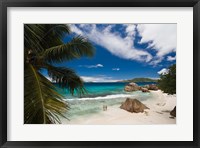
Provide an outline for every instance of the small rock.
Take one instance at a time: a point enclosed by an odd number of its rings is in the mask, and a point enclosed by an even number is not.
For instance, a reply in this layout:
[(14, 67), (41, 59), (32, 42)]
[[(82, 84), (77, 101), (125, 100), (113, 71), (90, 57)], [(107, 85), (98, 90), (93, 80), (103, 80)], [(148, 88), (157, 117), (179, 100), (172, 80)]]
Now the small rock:
[(141, 88), (139, 89), (143, 92), (151, 92), (146, 88)]
[(170, 113), (171, 116), (176, 117), (176, 105), (174, 108)]

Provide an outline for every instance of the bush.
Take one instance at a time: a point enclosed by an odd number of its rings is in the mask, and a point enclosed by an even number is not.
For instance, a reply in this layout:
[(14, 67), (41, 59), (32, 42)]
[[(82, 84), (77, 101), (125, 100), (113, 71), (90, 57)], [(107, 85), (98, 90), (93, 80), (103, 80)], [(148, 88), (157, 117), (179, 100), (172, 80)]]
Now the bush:
[(176, 64), (174, 64), (168, 68), (169, 70), (167, 74), (161, 74), (160, 76), (160, 80), (158, 80), (158, 87), (163, 91), (166, 93), (171, 94), (176, 94)]

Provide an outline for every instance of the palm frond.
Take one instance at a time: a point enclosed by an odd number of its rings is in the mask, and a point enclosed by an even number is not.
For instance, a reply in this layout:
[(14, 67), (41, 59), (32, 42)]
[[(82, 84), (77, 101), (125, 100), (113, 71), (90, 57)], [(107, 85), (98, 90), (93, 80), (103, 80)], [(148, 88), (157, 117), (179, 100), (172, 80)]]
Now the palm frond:
[(42, 40), (42, 36), (44, 36), (44, 26), (35, 24), (25, 24), (24, 27), (24, 41), (25, 51), (26, 49), (30, 50), (30, 49), (36, 52), (38, 49), (42, 48), (40, 44), (37, 44)]
[(31, 64), (25, 64), (24, 88), (25, 92), (24, 101), (24, 122), (27, 124), (44, 124), (57, 123), (61, 123), (59, 117), (62, 116), (64, 117), (64, 113), (69, 109), (68, 104), (64, 101), (62, 100), (62, 96), (55, 91), (55, 88), (53, 84), (36, 70)]
[(76, 92), (80, 97), (81, 95), (86, 93), (82, 79), (71, 69), (63, 67), (56, 67), (49, 65), (47, 65), (48, 74), (51, 79), (52, 77), (52, 81), (54, 81), (59, 84), (59, 86), (63, 88), (67, 88), (73, 96), (74, 92)]
[(48, 48), (59, 45), (63, 43), (63, 41), (62, 41), (64, 36), (70, 33), (70, 30), (68, 25), (62, 24), (25, 24), (24, 27), (24, 36), (25, 48), (35, 50), (35, 52), (39, 52)]
[(41, 46), (42, 44), (43, 50), (49, 49), (48, 48), (62, 44), (63, 44), (63, 40), (64, 36), (68, 35), (70, 33), (70, 29), (68, 25), (62, 24), (43, 24), (45, 28), (44, 33), (45, 31), (45, 33), (41, 41), (40, 42)]
[(84, 56), (91, 57), (94, 55), (94, 49), (91, 43), (89, 42), (84, 38), (80, 36), (74, 37), (71, 41), (66, 44), (62, 44), (57, 46), (46, 49), (42, 56), (44, 57), (45, 61), (50, 62), (48, 63), (57, 62), (62, 62), (66, 60), (70, 60), (79, 58)]

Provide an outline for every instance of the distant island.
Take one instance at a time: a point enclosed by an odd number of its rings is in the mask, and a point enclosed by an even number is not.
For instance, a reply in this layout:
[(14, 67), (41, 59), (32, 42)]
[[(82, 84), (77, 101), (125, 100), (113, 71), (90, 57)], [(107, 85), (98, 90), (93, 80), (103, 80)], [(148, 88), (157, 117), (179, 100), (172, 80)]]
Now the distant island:
[(123, 82), (158, 82), (158, 79), (144, 78), (134, 78), (132, 79), (120, 81)]

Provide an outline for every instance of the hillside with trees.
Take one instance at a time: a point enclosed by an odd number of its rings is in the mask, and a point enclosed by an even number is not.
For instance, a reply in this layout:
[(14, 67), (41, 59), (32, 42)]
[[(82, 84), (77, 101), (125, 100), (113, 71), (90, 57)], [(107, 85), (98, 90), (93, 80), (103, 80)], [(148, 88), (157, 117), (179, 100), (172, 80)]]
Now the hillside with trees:
[(133, 78), (135, 79), (125, 80), (122, 82), (157, 82), (158, 80), (157, 79), (143, 78)]

